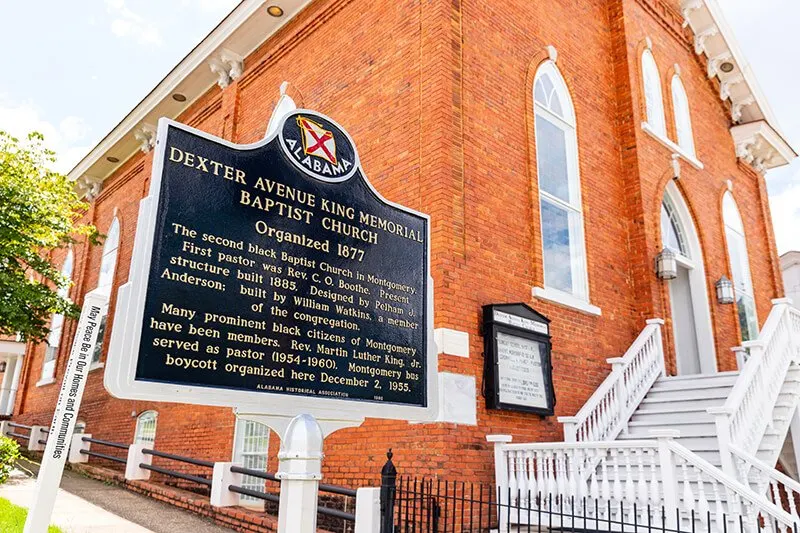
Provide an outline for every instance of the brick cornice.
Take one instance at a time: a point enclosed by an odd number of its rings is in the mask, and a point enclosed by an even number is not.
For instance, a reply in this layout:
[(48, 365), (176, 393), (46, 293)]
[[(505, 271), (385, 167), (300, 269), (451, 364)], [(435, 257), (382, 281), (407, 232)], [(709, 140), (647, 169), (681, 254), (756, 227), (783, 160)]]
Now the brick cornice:
[(635, 0), (640, 5), (657, 20), (660, 25), (666, 29), (669, 34), (688, 49), (691, 49), (693, 41), (689, 31), (683, 27), (683, 17), (671, 3), (665, 0)]

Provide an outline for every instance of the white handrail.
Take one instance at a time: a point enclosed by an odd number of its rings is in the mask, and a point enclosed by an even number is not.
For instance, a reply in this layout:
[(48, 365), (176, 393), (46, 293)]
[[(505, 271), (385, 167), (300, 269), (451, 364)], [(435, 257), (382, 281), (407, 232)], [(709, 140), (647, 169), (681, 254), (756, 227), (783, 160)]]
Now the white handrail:
[[(595, 508), (583, 504), (583, 510), (601, 514), (600, 519), (647, 520), (651, 509), (665, 508), (670, 521), (675, 519), (673, 509), (677, 509), (682, 524), (673, 523), (683, 528), (693, 520), (700, 524), (703, 531), (737, 527), (740, 519), (747, 525), (746, 530), (756, 530), (761, 520), (770, 529), (793, 530), (800, 520), (735, 478), (731, 477), (674, 440), (675, 433), (666, 431), (656, 440), (556, 443), (510, 444), (508, 436), (488, 436), (488, 440), (495, 443), (496, 482), (501, 505), (532, 509), (555, 500), (568, 507), (571, 502), (599, 501), (604, 504)], [(500, 531), (506, 531), (512, 522), (501, 523)]]
[(716, 419), (723, 468), (729, 475), (736, 476), (729, 448), (734, 446), (752, 455), (757, 451), (767, 428), (773, 419), (773, 413), (790, 365), (797, 357), (797, 338), (800, 334), (800, 320), (795, 309), (791, 308), (787, 299), (773, 300), (773, 307), (757, 339), (742, 344), (750, 350), (750, 356), (723, 406), (708, 410)]
[(632, 414), (658, 377), (664, 373), (664, 359), (661, 327), (664, 322), (660, 319), (649, 319), (646, 326), (626, 352), (623, 357), (608, 359), (608, 363), (612, 365), (612, 371), (595, 391), (575, 416), (557, 418), (564, 426), (565, 441), (602, 441), (615, 439), (625, 427)]
[(751, 487), (757, 494), (765, 494), (770, 501), (779, 506), (793, 516), (796, 522), (800, 523), (800, 517), (798, 513), (798, 502), (800, 502), (800, 483), (765, 463), (756, 457), (732, 445), (730, 449), (734, 457), (740, 482)]

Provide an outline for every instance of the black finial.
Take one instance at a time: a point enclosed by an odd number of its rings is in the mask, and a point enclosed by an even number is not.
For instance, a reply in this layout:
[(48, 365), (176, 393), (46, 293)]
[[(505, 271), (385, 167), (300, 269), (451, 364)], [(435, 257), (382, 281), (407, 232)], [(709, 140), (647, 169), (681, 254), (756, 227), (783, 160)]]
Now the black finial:
[(387, 480), (387, 476), (393, 479), (397, 476), (397, 471), (392, 461), (393, 455), (392, 449), (390, 447), (386, 455), (387, 456), (387, 460), (382, 469), (381, 473), (383, 478)]

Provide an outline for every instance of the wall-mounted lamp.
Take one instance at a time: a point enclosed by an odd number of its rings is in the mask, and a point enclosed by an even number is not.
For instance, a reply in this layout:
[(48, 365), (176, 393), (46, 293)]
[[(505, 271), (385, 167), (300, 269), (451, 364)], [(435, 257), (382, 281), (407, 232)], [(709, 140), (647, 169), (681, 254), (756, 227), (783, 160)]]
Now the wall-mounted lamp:
[(724, 275), (715, 283), (717, 301), (721, 304), (733, 304), (735, 301), (733, 282)]
[(675, 252), (666, 247), (655, 257), (655, 271), (658, 278), (662, 280), (671, 280), (677, 278), (677, 262)]

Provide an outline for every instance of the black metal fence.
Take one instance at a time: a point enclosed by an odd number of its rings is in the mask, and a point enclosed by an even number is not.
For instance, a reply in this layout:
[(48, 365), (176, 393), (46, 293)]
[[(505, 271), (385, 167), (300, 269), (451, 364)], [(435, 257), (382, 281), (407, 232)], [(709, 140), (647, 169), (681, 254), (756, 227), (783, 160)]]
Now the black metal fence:
[(382, 473), (381, 500), (381, 533), (542, 533), (546, 532), (615, 533), (755, 533), (763, 531), (771, 533), (798, 533), (798, 522), (788, 528), (759, 514), (754, 518), (734, 513), (717, 515), (708, 510), (702, 513), (691, 510), (682, 513), (677, 509), (669, 510), (663, 507), (641, 506), (633, 503), (617, 506), (601, 499), (556, 497), (508, 490), (504, 493), (492, 485), (471, 482), (397, 476), (391, 453)]

